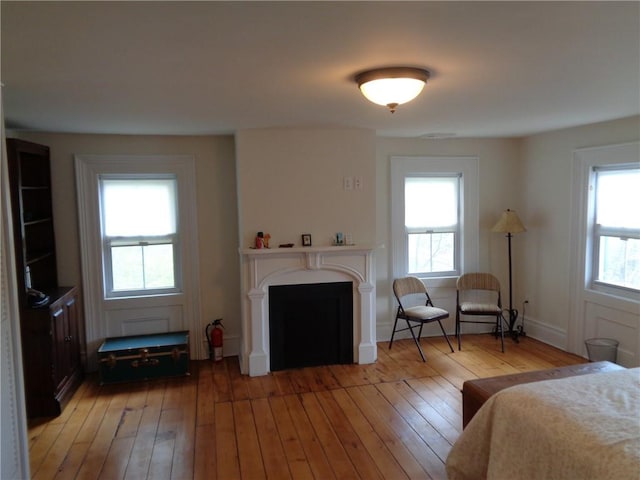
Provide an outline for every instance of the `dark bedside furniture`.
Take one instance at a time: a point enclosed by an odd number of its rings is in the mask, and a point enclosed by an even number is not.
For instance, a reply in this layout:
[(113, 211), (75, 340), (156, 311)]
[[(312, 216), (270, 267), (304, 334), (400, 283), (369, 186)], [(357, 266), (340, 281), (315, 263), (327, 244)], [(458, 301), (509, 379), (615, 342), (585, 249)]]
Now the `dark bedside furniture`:
[(488, 398), (495, 393), (506, 388), (520, 384), (546, 380), (556, 379), (586, 374), (607, 372), (625, 369), (621, 366), (607, 361), (581, 364), (543, 370), (485, 378), (464, 381), (462, 390), (463, 402), (463, 429)]

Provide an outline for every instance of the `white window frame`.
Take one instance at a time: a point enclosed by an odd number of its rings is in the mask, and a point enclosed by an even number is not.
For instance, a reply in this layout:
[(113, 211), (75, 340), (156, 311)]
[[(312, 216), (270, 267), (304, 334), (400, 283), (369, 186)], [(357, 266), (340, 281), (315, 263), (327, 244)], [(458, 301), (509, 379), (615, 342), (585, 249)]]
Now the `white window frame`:
[[(179, 293), (182, 289), (182, 258), (180, 244), (180, 233), (179, 206), (176, 198), (175, 218), (176, 228), (176, 233), (162, 236), (111, 237), (107, 236), (104, 230), (104, 214), (101, 206), (101, 227), (103, 260), (104, 290), (105, 298), (121, 298)], [(167, 288), (150, 288), (134, 290), (113, 290), (113, 271), (111, 250), (114, 245), (119, 246), (132, 246), (146, 244), (172, 244), (173, 255), (174, 286)], [(103, 203), (103, 190), (100, 181), (113, 179), (124, 180), (142, 180), (167, 179), (174, 180), (176, 184), (176, 193), (179, 197), (178, 179), (175, 174), (103, 174), (99, 175), (100, 202)]]
[[(103, 339), (108, 336), (108, 327), (105, 312), (128, 308), (131, 302), (142, 302), (150, 308), (177, 309), (181, 312), (182, 323), (180, 328), (200, 333), (199, 248), (198, 242), (195, 158), (190, 155), (86, 155), (75, 155), (76, 179), (83, 293), (83, 303), (85, 311), (87, 351), (96, 351)], [(102, 242), (100, 232), (99, 199), (99, 174), (175, 174), (178, 182), (178, 214), (180, 226), (180, 244), (182, 263), (182, 292), (122, 298), (105, 298), (102, 271)], [(198, 342), (193, 342), (192, 351), (193, 358), (204, 358), (203, 346)], [(97, 368), (96, 358), (93, 354), (88, 360), (89, 368)]]
[[(594, 253), (597, 246), (594, 240), (595, 196), (592, 183), (594, 167), (603, 167), (629, 164), (634, 162), (640, 152), (640, 142), (629, 143), (587, 148), (574, 151), (574, 170), (573, 197), (575, 204), (572, 226), (572, 271), (576, 272), (577, 280), (572, 291), (575, 304), (586, 295), (592, 294), (631, 301), (635, 303), (640, 302), (640, 294), (630, 289), (593, 282), (594, 275)], [(576, 318), (581, 318), (581, 308), (576, 308)]]
[(600, 259), (600, 241), (603, 236), (640, 239), (640, 230), (605, 227), (596, 223), (597, 171), (620, 171), (630, 169), (640, 169), (640, 162), (634, 162), (621, 164), (615, 163), (608, 163), (606, 157), (599, 160), (593, 159), (598, 164), (589, 163), (589, 194), (587, 210), (589, 218), (587, 238), (587, 252), (586, 261), (592, 264), (585, 269), (588, 273), (588, 282), (592, 290), (636, 300), (640, 300), (640, 290), (606, 282), (597, 278)]
[[(412, 234), (430, 234), (453, 233), (454, 237), (454, 249), (453, 270), (448, 271), (428, 272), (411, 272), (410, 274), (423, 278), (435, 277), (433, 278), (456, 276), (460, 276), (461, 220), (462, 222), (460, 205), (462, 184), (461, 173), (450, 174), (448, 173), (424, 173), (420, 174), (411, 174), (404, 176), (406, 186), (406, 178), (455, 178), (458, 180), (457, 191), (458, 196), (457, 203), (457, 220), (455, 225), (444, 227), (429, 227), (425, 232), (424, 227), (406, 227), (403, 221), (404, 234), (405, 238), (404, 243), (407, 247), (405, 254), (405, 262), (407, 274), (409, 274), (409, 250), (408, 252), (409, 236)], [(406, 206), (403, 201), (403, 208)]]
[(458, 156), (454, 157), (430, 156), (411, 157), (401, 156), (393, 156), (390, 160), (391, 176), (391, 215), (392, 269), (394, 278), (406, 276), (408, 271), (408, 250), (406, 230), (404, 223), (405, 210), (404, 187), (405, 178), (413, 176), (460, 175), (459, 224), (457, 264), (457, 271), (432, 275), (418, 274), (418, 277), (425, 279), (425, 284), (451, 287), (455, 287), (455, 282), (460, 272), (477, 270), (479, 259), (479, 188), (478, 184), (479, 160), (477, 156)]

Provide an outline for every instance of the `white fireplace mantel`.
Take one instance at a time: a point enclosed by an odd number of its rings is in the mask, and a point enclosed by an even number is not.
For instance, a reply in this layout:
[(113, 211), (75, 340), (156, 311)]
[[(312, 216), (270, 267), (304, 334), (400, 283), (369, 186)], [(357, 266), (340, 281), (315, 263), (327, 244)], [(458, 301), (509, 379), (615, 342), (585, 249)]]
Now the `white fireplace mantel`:
[(270, 370), (269, 331), (269, 287), (275, 285), (287, 285), (352, 281), (354, 289), (353, 314), (354, 361), (361, 364), (374, 363), (377, 357), (376, 342), (375, 297), (375, 264), (373, 256), (375, 247), (371, 246), (355, 245), (357, 246), (331, 246), (261, 249), (240, 249), (242, 264), (242, 336), (240, 360), (242, 372), (251, 376), (266, 375)]

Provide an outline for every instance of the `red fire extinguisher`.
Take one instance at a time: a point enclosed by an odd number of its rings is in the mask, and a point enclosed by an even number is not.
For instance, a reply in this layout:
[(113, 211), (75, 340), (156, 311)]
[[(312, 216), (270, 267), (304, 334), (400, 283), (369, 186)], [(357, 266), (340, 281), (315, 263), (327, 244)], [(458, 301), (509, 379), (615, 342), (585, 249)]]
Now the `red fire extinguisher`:
[(209, 346), (209, 358), (217, 362), (223, 360), (223, 328), (222, 319), (217, 319), (206, 326), (205, 333)]

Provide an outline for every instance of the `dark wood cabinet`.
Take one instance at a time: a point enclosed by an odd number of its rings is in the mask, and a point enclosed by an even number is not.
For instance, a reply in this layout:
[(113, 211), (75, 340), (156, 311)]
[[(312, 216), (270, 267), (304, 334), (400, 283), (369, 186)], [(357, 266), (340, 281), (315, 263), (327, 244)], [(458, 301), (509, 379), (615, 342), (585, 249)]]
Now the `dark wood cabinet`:
[(36, 308), (27, 307), (21, 310), (21, 325), (23, 364), (28, 417), (54, 416), (59, 415), (66, 404), (82, 382), (83, 374), (80, 362), (79, 341), (79, 323), (82, 319), (81, 298), (77, 287), (60, 287), (46, 291), (52, 300), (47, 306)]
[(57, 266), (52, 201), (49, 147), (16, 139), (7, 139), (7, 150), (13, 223), (16, 270), (20, 316), (25, 394), (28, 416), (33, 417), (58, 415), (82, 381), (82, 370), (80, 356), (81, 329), (83, 320), (80, 291), (78, 287), (60, 287), (57, 282)]

